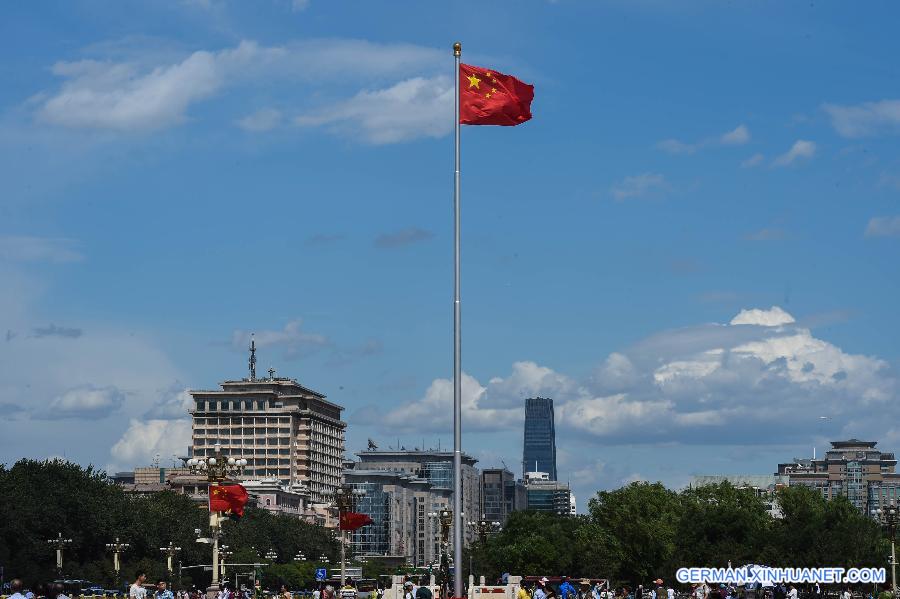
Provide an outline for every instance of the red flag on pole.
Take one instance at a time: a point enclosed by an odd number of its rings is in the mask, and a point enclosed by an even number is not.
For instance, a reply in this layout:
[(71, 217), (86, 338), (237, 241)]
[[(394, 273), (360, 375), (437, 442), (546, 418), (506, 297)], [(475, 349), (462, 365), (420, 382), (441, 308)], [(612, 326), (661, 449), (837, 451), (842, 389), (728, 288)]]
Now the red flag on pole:
[(460, 124), (514, 126), (532, 119), (530, 106), (534, 96), (534, 87), (512, 76), (503, 74), (491, 69), (464, 64), (460, 64), (460, 85), (459, 120)]
[(243, 515), (243, 509), (248, 499), (248, 495), (246, 490), (241, 484), (232, 484), (228, 485), (210, 485), (209, 506), (210, 511), (214, 511), (229, 512), (239, 517)]
[(368, 515), (354, 512), (343, 512), (340, 517), (340, 529), (343, 530), (353, 531), (358, 529), (365, 525), (372, 524), (373, 520)]

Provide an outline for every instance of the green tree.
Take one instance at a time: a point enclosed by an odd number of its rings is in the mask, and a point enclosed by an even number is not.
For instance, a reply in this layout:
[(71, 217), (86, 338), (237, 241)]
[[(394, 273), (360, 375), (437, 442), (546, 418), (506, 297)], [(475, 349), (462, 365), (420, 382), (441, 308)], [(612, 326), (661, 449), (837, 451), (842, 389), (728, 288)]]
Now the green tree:
[(606, 551), (615, 558), (619, 566), (612, 578), (624, 582), (635, 584), (666, 573), (666, 565), (670, 563), (676, 548), (676, 530), (681, 517), (682, 505), (677, 494), (667, 489), (660, 483), (637, 482), (613, 491), (602, 491), (589, 501), (589, 512), (603, 539), (612, 545)]
[(676, 533), (678, 547), (666, 574), (671, 577), (679, 566), (727, 566), (729, 561), (736, 566), (757, 562), (768, 553), (769, 534), (771, 530), (772, 520), (767, 511), (765, 501), (750, 489), (738, 489), (726, 481), (719, 484), (687, 489), (681, 493), (681, 511)]

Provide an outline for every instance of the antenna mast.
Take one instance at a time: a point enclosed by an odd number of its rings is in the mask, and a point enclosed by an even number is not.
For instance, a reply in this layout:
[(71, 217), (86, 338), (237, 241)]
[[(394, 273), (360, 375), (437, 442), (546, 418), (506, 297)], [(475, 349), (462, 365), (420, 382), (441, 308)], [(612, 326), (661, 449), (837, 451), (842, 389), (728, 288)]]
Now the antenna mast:
[(250, 381), (256, 381), (256, 350), (255, 343), (254, 334), (251, 334), (251, 338), (249, 350), (250, 350), (249, 365)]

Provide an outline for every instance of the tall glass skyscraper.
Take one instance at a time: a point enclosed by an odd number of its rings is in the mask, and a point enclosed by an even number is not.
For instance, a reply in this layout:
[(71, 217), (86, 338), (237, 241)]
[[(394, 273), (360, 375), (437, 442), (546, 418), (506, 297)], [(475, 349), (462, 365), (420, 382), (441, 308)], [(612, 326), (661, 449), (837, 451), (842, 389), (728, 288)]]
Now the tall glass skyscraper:
[(553, 402), (552, 398), (526, 398), (524, 433), (523, 456), (523, 479), (527, 472), (539, 471), (548, 473), (550, 480), (557, 481), (555, 433)]

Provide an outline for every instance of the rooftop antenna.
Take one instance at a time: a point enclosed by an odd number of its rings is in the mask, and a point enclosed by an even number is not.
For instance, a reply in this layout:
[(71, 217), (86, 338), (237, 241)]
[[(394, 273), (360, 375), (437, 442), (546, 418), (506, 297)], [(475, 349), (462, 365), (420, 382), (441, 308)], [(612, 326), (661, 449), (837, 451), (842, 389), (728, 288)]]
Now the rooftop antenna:
[(254, 335), (255, 334), (251, 333), (251, 338), (249, 350), (250, 350), (249, 364), (250, 380), (251, 382), (256, 380), (256, 351)]
[(275, 378), (275, 374), (276, 372), (274, 368), (270, 367), (268, 370), (268, 372), (270, 380), (274, 380)]

